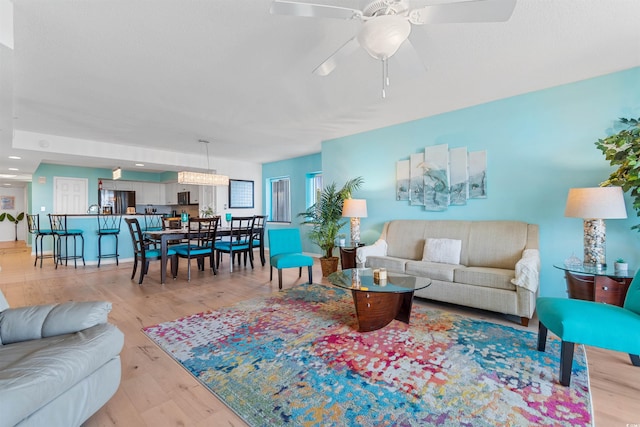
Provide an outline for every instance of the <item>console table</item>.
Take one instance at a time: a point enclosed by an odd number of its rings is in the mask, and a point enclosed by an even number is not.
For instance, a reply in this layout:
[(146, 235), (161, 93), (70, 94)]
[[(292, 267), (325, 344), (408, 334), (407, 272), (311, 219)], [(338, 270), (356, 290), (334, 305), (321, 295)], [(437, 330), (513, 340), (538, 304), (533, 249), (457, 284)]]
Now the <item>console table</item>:
[(611, 268), (598, 269), (594, 267), (589, 267), (581, 265), (572, 265), (570, 266), (558, 263), (554, 267), (565, 271), (565, 276), (567, 283), (567, 291), (570, 298), (587, 300), (620, 306), (623, 306), (626, 296), (628, 288), (633, 278), (634, 270), (626, 270), (622, 271)]

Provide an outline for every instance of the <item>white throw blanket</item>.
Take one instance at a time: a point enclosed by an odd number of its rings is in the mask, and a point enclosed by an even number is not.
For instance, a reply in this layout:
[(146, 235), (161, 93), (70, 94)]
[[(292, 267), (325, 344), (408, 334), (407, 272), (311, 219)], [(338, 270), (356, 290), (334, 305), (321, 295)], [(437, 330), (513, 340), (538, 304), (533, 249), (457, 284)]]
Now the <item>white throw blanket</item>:
[(537, 290), (539, 283), (539, 275), (540, 263), (539, 250), (535, 249), (527, 249), (523, 251), (523, 257), (516, 263), (515, 270), (515, 278), (510, 281), (515, 285), (522, 287), (535, 293)]
[(379, 238), (373, 245), (358, 247), (356, 253), (356, 263), (358, 267), (364, 267), (366, 260), (368, 256), (386, 256), (387, 252), (387, 242)]

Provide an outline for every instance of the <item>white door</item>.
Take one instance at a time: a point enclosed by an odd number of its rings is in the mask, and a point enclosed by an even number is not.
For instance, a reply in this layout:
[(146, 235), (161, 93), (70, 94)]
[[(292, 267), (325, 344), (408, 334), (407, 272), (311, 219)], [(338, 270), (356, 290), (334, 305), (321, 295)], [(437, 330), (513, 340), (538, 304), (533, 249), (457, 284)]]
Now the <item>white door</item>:
[(76, 178), (54, 177), (54, 203), (53, 212), (63, 214), (83, 214), (87, 212), (88, 208), (88, 179), (84, 178)]

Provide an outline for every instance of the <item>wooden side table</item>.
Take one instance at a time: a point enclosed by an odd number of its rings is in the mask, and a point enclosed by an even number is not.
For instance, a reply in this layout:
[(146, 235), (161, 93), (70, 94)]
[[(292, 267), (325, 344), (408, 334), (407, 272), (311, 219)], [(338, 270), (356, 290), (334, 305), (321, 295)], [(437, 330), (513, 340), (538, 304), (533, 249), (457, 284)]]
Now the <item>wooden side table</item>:
[(566, 266), (562, 264), (555, 264), (554, 267), (565, 271), (565, 276), (567, 283), (567, 291), (570, 298), (587, 300), (620, 306), (623, 306), (626, 296), (628, 288), (633, 278), (634, 271), (630, 270), (624, 271), (617, 271), (612, 268), (599, 270), (592, 267), (578, 266)]
[(357, 248), (353, 247), (340, 247), (340, 251), (341, 269), (344, 270), (352, 268), (356, 268), (356, 254)]

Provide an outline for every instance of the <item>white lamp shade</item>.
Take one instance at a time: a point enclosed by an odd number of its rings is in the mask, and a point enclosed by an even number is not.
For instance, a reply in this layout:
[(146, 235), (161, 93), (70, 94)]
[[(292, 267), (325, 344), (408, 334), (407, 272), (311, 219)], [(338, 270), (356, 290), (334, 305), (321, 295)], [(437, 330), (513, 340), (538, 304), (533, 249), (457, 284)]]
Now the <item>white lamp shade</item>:
[(589, 188), (573, 188), (569, 190), (565, 212), (565, 217), (573, 217), (587, 219), (618, 219), (627, 218), (626, 209), (623, 194), (621, 187), (593, 187)]
[(342, 214), (343, 217), (355, 217), (360, 218), (367, 217), (367, 207), (365, 199), (345, 199), (343, 203), (343, 207)]
[(391, 15), (383, 15), (375, 18), (364, 23), (362, 28), (357, 37), (359, 43), (373, 58), (382, 60), (390, 57), (396, 53), (400, 46), (408, 37), (411, 31), (411, 25), (405, 16)]

